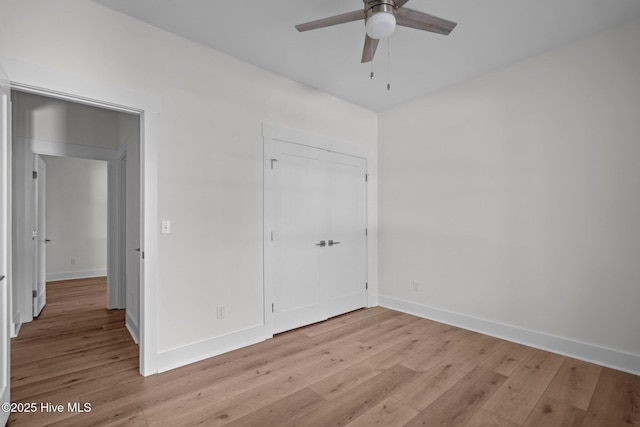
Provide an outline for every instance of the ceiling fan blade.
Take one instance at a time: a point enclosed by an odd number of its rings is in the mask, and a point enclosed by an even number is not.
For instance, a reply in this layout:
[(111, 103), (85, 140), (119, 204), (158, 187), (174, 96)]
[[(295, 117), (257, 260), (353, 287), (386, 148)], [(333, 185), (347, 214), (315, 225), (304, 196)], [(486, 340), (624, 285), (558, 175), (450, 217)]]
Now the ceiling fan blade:
[(365, 10), (358, 10), (356, 11), (350, 12), (330, 17), (317, 20), (306, 23), (295, 25), (296, 29), (300, 32), (307, 31), (330, 26), (340, 24), (351, 22), (359, 20), (365, 19)]
[(446, 20), (441, 18), (408, 8), (401, 8), (396, 10), (396, 21), (397, 25), (408, 27), (440, 34), (447, 35), (454, 29), (457, 23)]
[(394, 1), (396, 8), (400, 8), (410, 0), (394, 0)]
[(379, 39), (373, 39), (367, 35), (365, 41), (362, 57), (362, 63), (370, 62), (372, 61), (379, 43)]

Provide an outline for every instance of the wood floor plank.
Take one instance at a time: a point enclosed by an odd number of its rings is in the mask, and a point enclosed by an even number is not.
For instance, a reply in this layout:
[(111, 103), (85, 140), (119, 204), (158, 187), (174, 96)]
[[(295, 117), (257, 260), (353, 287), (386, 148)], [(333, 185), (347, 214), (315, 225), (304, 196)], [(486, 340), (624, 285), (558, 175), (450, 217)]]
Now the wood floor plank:
[(138, 413), (121, 420), (105, 421), (104, 427), (149, 427), (149, 426), (143, 413)]
[(294, 419), (304, 415), (317, 408), (327, 401), (308, 388), (302, 390), (287, 396), (267, 406), (251, 412), (243, 417), (224, 425), (239, 427), (253, 426), (278, 427), (281, 425), (283, 420)]
[(521, 425), (523, 424), (558, 371), (565, 357), (540, 350), (535, 350), (531, 356), (518, 368), (514, 372), (501, 387), (484, 406), (485, 409), (497, 415)]
[(415, 322), (417, 320), (415, 316), (403, 313), (403, 314), (382, 322), (370, 328), (354, 333), (351, 337), (352, 339), (363, 343), (367, 343), (382, 336), (394, 336), (399, 334), (396, 332), (411, 323)]
[(640, 377), (607, 368), (603, 368), (586, 415), (583, 424), (586, 427), (611, 426), (640, 426)]
[(477, 339), (473, 339), (466, 345), (460, 345), (457, 351), (451, 355), (450, 362), (459, 362), (465, 364), (481, 364), (494, 353), (497, 349), (501, 345), (502, 341), (496, 338), (485, 335), (480, 335)]
[(409, 427), (422, 426), (460, 426), (467, 422), (506, 380), (504, 376), (482, 367), (476, 367), (452, 387), (405, 425)]
[(349, 367), (309, 386), (314, 391), (327, 400), (331, 400), (349, 392), (356, 387), (381, 373), (381, 371), (373, 369), (365, 363), (360, 363)]
[(394, 393), (394, 397), (402, 401), (408, 405), (418, 410), (423, 410), (436, 400), (474, 369), (473, 365), (445, 360), (427, 372), (418, 374), (398, 388)]
[(400, 427), (404, 425), (418, 414), (418, 411), (391, 397), (389, 397), (378, 404), (350, 423), (346, 424), (347, 427), (368, 427), (372, 426), (391, 427)]
[(538, 403), (528, 418), (523, 427), (581, 427), (585, 415), (585, 411), (548, 397), (543, 396)]
[(521, 427), (516, 424), (510, 421), (500, 417), (485, 410), (481, 408), (464, 424), (464, 427)]
[[(179, 397), (164, 402), (145, 411), (148, 422), (152, 425), (161, 425), (169, 423), (176, 425), (185, 425), (203, 423), (210, 425), (222, 425), (243, 417), (305, 388), (335, 373), (344, 371), (349, 366), (347, 362), (330, 354), (324, 354), (314, 361), (309, 361), (308, 365), (296, 372), (276, 378), (270, 382), (253, 387), (247, 387), (241, 393), (223, 391), (225, 387), (214, 383), (207, 388), (186, 392)], [(227, 394), (232, 394), (230, 398), (225, 398)]]
[(433, 340), (426, 342), (422, 348), (401, 362), (402, 365), (417, 372), (425, 372), (431, 369), (456, 353), (462, 346), (470, 344), (472, 340), (480, 338), (480, 334), (456, 328), (456, 329), (446, 331), (446, 332), (433, 338)]
[(400, 363), (421, 349), (427, 346), (428, 342), (419, 338), (410, 338), (378, 353), (368, 358), (363, 362), (372, 368), (380, 370), (388, 369), (393, 366)]
[[(369, 363), (385, 363), (385, 370), (398, 363), (397, 361), (403, 360), (407, 355), (399, 355), (397, 349), (398, 345), (402, 346), (409, 341), (413, 341), (415, 347), (424, 346), (428, 345), (430, 341), (424, 337), (428, 336), (428, 330), (432, 330), (435, 326), (434, 322), (424, 322), (414, 321), (405, 324), (395, 329), (388, 330), (375, 336), (367, 337), (367, 341), (363, 343), (359, 340), (354, 341), (356, 335), (350, 335), (342, 338), (334, 344), (339, 344), (334, 351), (338, 352), (344, 358), (354, 364), (363, 361), (369, 361)], [(387, 357), (386, 363), (375, 357), (386, 351), (390, 352), (381, 358)]]
[(506, 376), (510, 376), (525, 360), (531, 356), (534, 350), (533, 348), (524, 346), (519, 344), (506, 341), (502, 341), (501, 345), (483, 362), (482, 366)]
[(331, 318), (326, 321), (307, 326), (302, 329), (304, 334), (311, 337), (335, 330), (345, 326), (375, 315), (384, 313), (386, 310), (381, 307), (375, 307), (368, 309), (362, 309), (354, 311), (338, 316)]
[[(115, 413), (119, 416), (127, 416), (139, 411), (145, 411), (146, 418), (151, 422), (152, 414), (147, 409), (167, 401), (172, 402), (177, 411), (198, 411), (192, 405), (194, 401), (205, 407), (204, 412), (211, 410), (211, 406), (225, 400), (241, 394), (244, 390), (268, 383), (279, 376), (285, 376), (300, 367), (296, 364), (274, 359), (271, 365), (263, 365), (258, 368), (250, 367), (244, 367), (239, 371), (231, 373), (216, 369), (206, 376), (194, 376), (179, 377), (170, 382), (158, 380), (158, 384), (153, 387), (146, 386), (149, 382), (155, 380), (155, 376), (137, 383), (130, 383), (112, 388), (106, 392), (88, 394), (85, 398), (96, 403), (98, 408), (95, 412), (105, 416), (110, 413)], [(212, 381), (208, 378), (217, 376), (225, 379), (217, 381)], [(340, 362), (340, 358), (335, 358), (336, 362)], [(313, 359), (305, 363), (313, 363)]]
[(365, 318), (356, 322), (347, 324), (341, 328), (323, 333), (310, 338), (307, 342), (309, 346), (321, 348), (331, 347), (335, 341), (355, 334), (370, 328), (375, 328), (377, 324), (398, 316), (402, 313), (394, 312), (389, 310)]
[(72, 400), (84, 394), (101, 390), (137, 379), (139, 375), (138, 356), (86, 369), (80, 369), (76, 371), (54, 377), (48, 378), (44, 381), (34, 381), (21, 386), (12, 387), (12, 398), (17, 401), (22, 401), (26, 399), (32, 399), (41, 400), (53, 395), (60, 399)]
[(339, 345), (337, 345), (333, 351), (334, 351), (346, 360), (353, 364), (356, 364), (362, 361), (370, 358), (385, 350), (389, 345), (374, 346), (368, 344), (364, 344), (358, 341), (352, 341), (349, 337), (345, 337), (335, 343)]
[(306, 415), (284, 423), (283, 427), (310, 427), (343, 426), (354, 420), (391, 395), (396, 388), (412, 376), (414, 372), (402, 366), (398, 365), (360, 385), (341, 398), (327, 402)]
[(601, 372), (603, 367), (591, 363), (585, 362), (567, 357), (554, 379), (545, 392), (545, 395), (583, 410), (587, 410)]

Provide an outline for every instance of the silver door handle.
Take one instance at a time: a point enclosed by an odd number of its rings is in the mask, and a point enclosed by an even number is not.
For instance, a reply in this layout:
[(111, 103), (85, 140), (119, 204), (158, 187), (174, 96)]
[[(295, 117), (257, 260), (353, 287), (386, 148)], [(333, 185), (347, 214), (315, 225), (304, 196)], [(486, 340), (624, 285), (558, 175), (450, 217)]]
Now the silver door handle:
[(141, 250), (141, 248), (140, 248), (133, 249), (137, 252), (140, 252)]
[(49, 239), (45, 238), (44, 243), (47, 243), (51, 241), (51, 239)]
[(329, 247), (330, 246), (337, 245), (341, 243), (341, 242), (330, 240), (328, 242)]
[(326, 245), (326, 241), (323, 240), (321, 241), (320, 242), (316, 244), (316, 246), (325, 247)]

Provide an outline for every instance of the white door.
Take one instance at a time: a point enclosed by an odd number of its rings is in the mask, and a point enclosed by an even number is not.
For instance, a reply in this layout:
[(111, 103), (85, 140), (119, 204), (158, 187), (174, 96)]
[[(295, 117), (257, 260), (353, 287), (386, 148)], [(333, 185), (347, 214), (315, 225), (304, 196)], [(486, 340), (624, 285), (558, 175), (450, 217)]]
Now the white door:
[[(11, 297), (7, 278), (9, 263), (9, 202), (9, 166), (10, 122), (9, 118), (10, 112), (10, 93), (9, 80), (0, 66), (0, 404), (4, 406), (10, 402), (10, 332), (11, 316), (10, 303)], [(6, 425), (10, 412), (0, 410), (0, 425)]]
[(320, 269), (320, 259), (323, 249), (321, 241), (326, 238), (323, 233), (324, 201), (326, 197), (324, 151), (298, 145), (281, 142), (277, 144), (278, 158), (273, 170), (276, 190), (275, 198), (274, 257), (274, 331), (279, 332), (292, 329), (326, 319), (322, 305), (319, 273)]
[(281, 141), (274, 141), (273, 180), (274, 215), (275, 219), (273, 242), (273, 317), (275, 333), (321, 321), (333, 316), (366, 306), (367, 297), (366, 284), (366, 160), (303, 145)]
[(321, 267), (322, 281), (327, 294), (325, 315), (331, 317), (366, 306), (367, 298), (366, 267), (367, 263), (366, 208), (366, 159), (335, 153), (328, 153), (328, 172), (326, 178), (329, 193), (326, 203), (327, 251), (322, 252), (325, 256)]
[(35, 278), (33, 292), (33, 316), (38, 317), (43, 308), (46, 303), (46, 244), (48, 240), (46, 237), (46, 164), (40, 155), (35, 155), (34, 170), (38, 173), (35, 177), (35, 213), (33, 237), (36, 245), (35, 252), (36, 253), (35, 260)]

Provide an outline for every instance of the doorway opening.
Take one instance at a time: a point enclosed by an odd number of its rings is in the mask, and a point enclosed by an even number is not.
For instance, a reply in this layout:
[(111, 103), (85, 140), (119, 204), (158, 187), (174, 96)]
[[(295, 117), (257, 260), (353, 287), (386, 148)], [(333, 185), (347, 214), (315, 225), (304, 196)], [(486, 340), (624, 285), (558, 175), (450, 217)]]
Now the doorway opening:
[[(46, 305), (46, 282), (107, 276), (107, 296), (104, 308), (126, 310), (126, 326), (135, 342), (140, 342), (141, 229), (141, 118), (139, 114), (108, 109), (26, 91), (12, 90), (12, 229), (13, 276), (12, 313), (12, 334), (19, 335), (21, 325), (33, 321)], [(56, 220), (47, 217), (46, 201), (47, 177), (52, 171), (46, 164), (55, 165), (56, 177)], [(101, 209), (103, 218), (98, 219), (88, 213)], [(47, 261), (47, 244), (55, 255)], [(73, 212), (76, 219), (69, 222)]]

